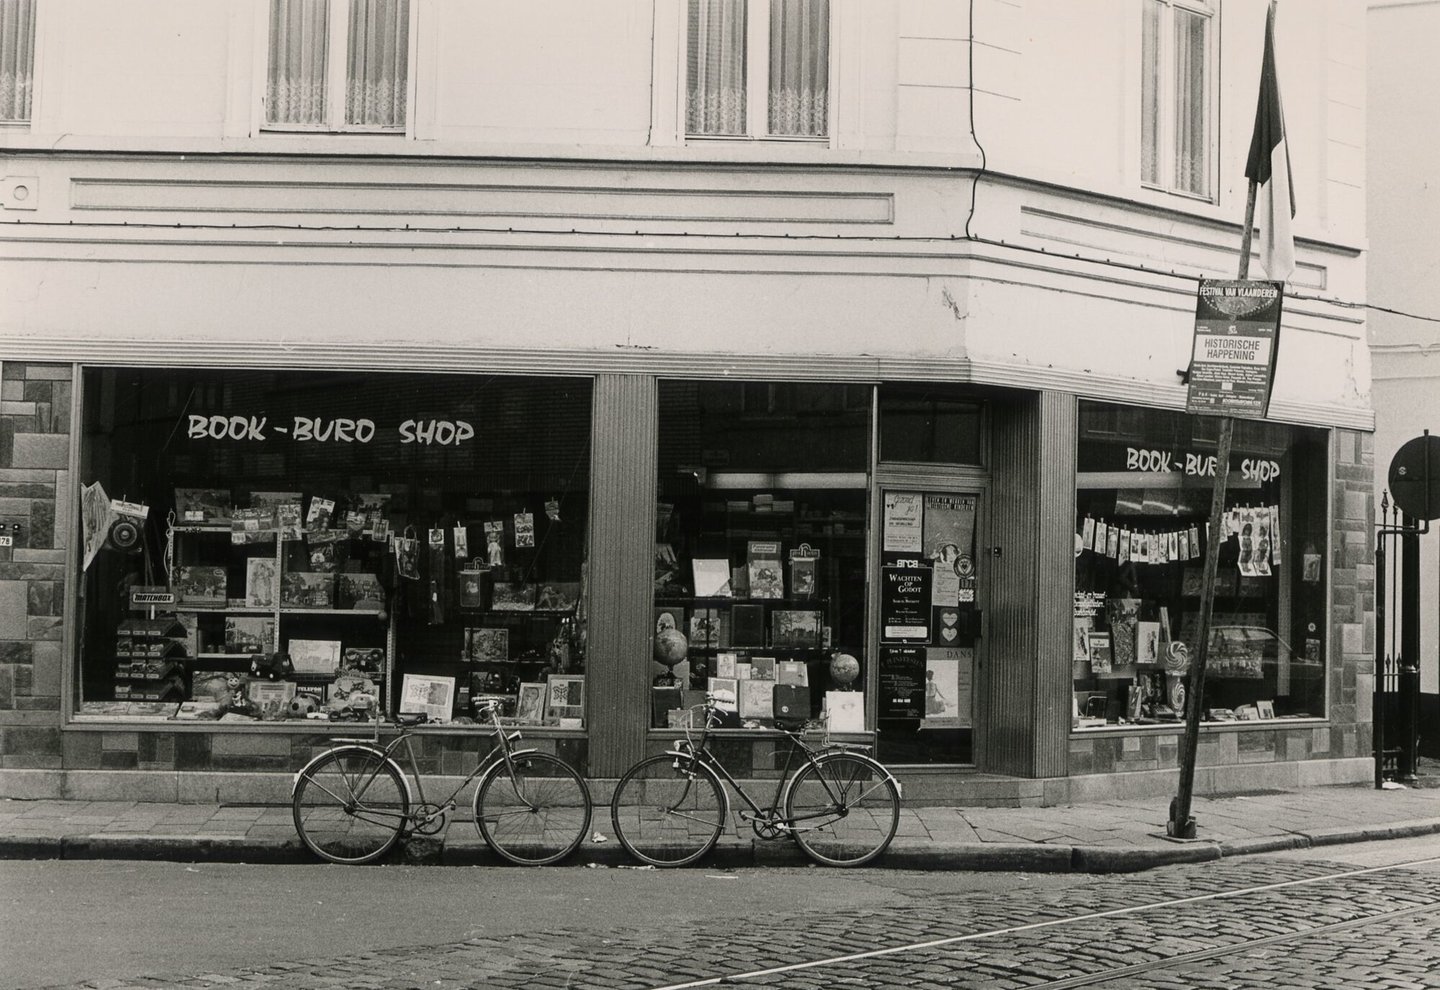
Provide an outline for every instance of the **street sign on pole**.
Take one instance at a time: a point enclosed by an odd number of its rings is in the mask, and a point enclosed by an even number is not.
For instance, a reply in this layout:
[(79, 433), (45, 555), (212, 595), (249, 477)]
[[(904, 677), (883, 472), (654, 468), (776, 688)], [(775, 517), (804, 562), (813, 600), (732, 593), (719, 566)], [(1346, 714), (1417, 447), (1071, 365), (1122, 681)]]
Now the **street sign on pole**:
[(1187, 392), (1187, 413), (1260, 419), (1266, 417), (1274, 374), (1283, 296), (1283, 283), (1261, 280), (1205, 280), (1200, 282), (1197, 298), (1194, 340)]

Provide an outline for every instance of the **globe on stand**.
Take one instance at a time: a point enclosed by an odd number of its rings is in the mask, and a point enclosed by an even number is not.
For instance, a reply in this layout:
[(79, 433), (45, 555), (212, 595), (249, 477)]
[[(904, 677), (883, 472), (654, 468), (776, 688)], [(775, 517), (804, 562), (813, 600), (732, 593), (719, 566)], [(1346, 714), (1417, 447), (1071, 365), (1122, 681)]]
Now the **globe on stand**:
[(655, 633), (653, 644), (653, 659), (667, 668), (667, 673), (657, 676), (655, 684), (668, 686), (676, 683), (673, 671), (676, 666), (687, 658), (689, 646), (687, 638), (676, 629), (668, 628)]
[(847, 688), (856, 680), (860, 673), (859, 661), (852, 655), (845, 653), (836, 653), (832, 658), (830, 664), (830, 674), (835, 683), (842, 689)]

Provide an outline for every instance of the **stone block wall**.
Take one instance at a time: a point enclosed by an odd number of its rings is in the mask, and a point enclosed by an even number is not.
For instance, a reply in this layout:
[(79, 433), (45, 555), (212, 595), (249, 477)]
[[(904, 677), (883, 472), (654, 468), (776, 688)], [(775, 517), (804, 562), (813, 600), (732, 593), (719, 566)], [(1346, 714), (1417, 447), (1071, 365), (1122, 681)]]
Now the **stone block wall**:
[(69, 527), (62, 522), (71, 510), (69, 464), (73, 376), (70, 364), (33, 364), (0, 361), (0, 526), (4, 535), (13, 536), (13, 547), (0, 547), (0, 768), (58, 768), (63, 764), (60, 725), (65, 553)]

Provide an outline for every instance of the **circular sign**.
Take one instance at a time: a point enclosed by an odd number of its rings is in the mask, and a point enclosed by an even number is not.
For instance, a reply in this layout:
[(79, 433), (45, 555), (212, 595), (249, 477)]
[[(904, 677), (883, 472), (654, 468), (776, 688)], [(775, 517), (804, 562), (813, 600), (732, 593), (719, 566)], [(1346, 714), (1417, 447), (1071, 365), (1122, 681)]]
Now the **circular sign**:
[(974, 574), (974, 561), (969, 555), (961, 554), (957, 560), (955, 566), (955, 570), (958, 575), (963, 578), (968, 578)]
[(1388, 487), (1397, 507), (1412, 519), (1434, 520), (1440, 517), (1440, 436), (1426, 434), (1408, 441), (1396, 452), (1389, 466)]

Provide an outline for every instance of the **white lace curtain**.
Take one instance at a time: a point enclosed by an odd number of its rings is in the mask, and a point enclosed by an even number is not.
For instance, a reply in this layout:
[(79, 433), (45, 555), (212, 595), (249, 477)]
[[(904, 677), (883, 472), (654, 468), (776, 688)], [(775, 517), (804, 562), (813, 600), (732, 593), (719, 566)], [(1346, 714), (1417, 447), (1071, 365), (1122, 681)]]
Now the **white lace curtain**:
[[(767, 128), (770, 135), (825, 136), (828, 127), (829, 25), (829, 0), (769, 0)], [(747, 131), (747, 0), (689, 0), (686, 125), (687, 133), (711, 135), (745, 135)]]
[[(345, 10), (346, 65), (343, 126), (401, 127), (405, 126), (408, 49), (408, 0), (348, 0)], [(331, 124), (328, 86), (331, 0), (271, 0), (269, 71), (267, 81), (266, 118), (269, 123), (320, 126)]]
[(828, 48), (829, 0), (771, 0), (768, 121), (769, 133), (773, 135), (821, 136), (827, 135), (828, 112), (829, 52)]
[(28, 121), (31, 115), (33, 77), (35, 0), (0, 0), (0, 120), (13, 121)]
[(687, 91), (686, 128), (688, 133), (714, 135), (742, 135), (746, 133), (746, 0), (689, 0), (688, 82)]
[(347, 124), (403, 127), (405, 123), (408, 49), (408, 0), (350, 0), (349, 42), (345, 120)]

